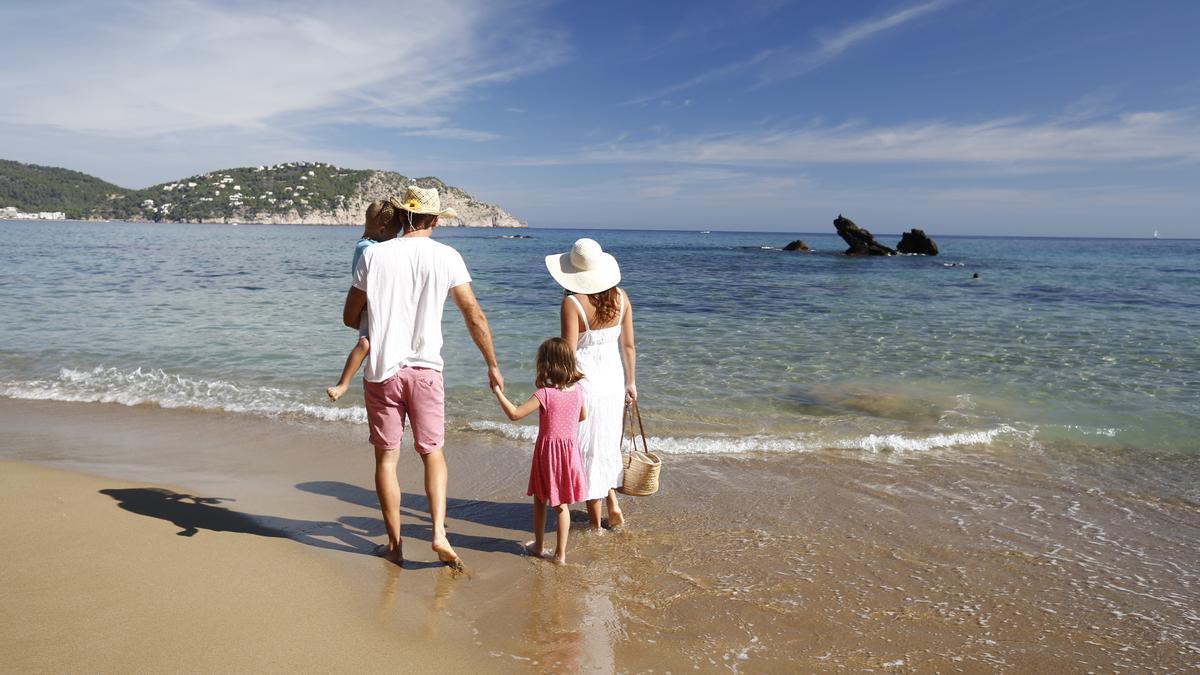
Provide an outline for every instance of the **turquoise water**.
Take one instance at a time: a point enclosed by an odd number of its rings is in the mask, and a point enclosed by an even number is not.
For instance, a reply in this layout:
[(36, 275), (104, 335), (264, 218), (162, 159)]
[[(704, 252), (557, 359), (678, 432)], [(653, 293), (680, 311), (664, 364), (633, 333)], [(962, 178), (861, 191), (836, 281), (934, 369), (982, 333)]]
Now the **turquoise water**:
[[(519, 395), (532, 391), (532, 357), (539, 341), (557, 333), (560, 292), (545, 271), (542, 258), (590, 235), (619, 258), (634, 307), (639, 350), (639, 388), (653, 433), (665, 452), (795, 452), (820, 448), (909, 452), (983, 445), (1030, 448), (1064, 444), (1151, 452), (1198, 453), (1200, 423), (1200, 241), (937, 237), (943, 256), (850, 260), (835, 234), (801, 235), (816, 251), (797, 255), (777, 250), (794, 237), (786, 234), (700, 232), (446, 229), (436, 235), (463, 253), (492, 326), (509, 389)], [(357, 229), (301, 226), (10, 222), (0, 223), (0, 314), (0, 397), (100, 401), (208, 409), (360, 425), (364, 415), (357, 387), (336, 405), (322, 393), (335, 379), (356, 334), (339, 323)], [(481, 360), (451, 306), (445, 322), (449, 425), (456, 429), (530, 438), (531, 428), (504, 423), (487, 390)]]

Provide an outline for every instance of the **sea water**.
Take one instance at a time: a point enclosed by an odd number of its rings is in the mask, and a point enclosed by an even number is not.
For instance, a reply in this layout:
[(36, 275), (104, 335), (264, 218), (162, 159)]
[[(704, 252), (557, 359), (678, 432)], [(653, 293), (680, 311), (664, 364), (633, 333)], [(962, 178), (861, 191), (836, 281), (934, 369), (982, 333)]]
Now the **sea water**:
[[(849, 259), (837, 235), (733, 232), (441, 228), (434, 236), (462, 252), (492, 329), (510, 395), (520, 398), (533, 392), (533, 358), (539, 342), (558, 333), (562, 292), (545, 271), (544, 256), (566, 251), (577, 237), (591, 236), (617, 257), (634, 310), (639, 393), (650, 433), (663, 453), (790, 453), (821, 449), (873, 452), (919, 452), (994, 445), (1018, 450), (1065, 444), (1150, 454), (1200, 452), (1200, 265), (1200, 240), (937, 237), (942, 255)], [(365, 419), (359, 385), (335, 404), (325, 398), (357, 336), (339, 321), (359, 229), (336, 227), (7, 221), (0, 225), (0, 397), (219, 410), (324, 423), (362, 425)], [(451, 302), (444, 319), (448, 425), (455, 430), (533, 439), (536, 427), (504, 421), (486, 387), (485, 367)], [(815, 250), (806, 254), (780, 248), (798, 235)]]

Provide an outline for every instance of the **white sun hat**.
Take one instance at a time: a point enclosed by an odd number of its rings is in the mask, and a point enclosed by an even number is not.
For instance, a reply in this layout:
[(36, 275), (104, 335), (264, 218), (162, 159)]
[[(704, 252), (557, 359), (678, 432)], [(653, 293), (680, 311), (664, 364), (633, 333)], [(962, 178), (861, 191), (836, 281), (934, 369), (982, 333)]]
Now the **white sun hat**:
[(457, 218), (457, 212), (452, 208), (442, 209), (440, 197), (437, 188), (424, 188), (414, 185), (410, 185), (405, 190), (399, 202), (393, 198), (390, 201), (394, 207), (416, 214), (430, 214), (450, 218)]
[(610, 254), (603, 252), (599, 243), (589, 238), (582, 238), (576, 241), (570, 252), (547, 256), (545, 262), (550, 275), (564, 288), (575, 293), (590, 294), (600, 292), (619, 285), (621, 277), (620, 268), (615, 258)]

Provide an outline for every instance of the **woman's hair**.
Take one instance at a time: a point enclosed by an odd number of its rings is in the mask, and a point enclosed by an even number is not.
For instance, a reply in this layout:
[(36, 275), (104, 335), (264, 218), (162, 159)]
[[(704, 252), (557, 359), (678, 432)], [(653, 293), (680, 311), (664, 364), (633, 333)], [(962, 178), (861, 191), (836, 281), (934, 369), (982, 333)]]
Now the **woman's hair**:
[(364, 229), (364, 236), (373, 236), (384, 230), (387, 225), (391, 223), (395, 215), (395, 210), (391, 203), (387, 200), (376, 200), (369, 204), (366, 210), (365, 224)]
[(555, 337), (547, 340), (540, 345), (536, 360), (537, 373), (535, 384), (539, 388), (544, 387), (565, 388), (579, 381), (584, 377), (577, 367), (574, 351), (563, 338)]
[(620, 292), (615, 286), (599, 293), (587, 294), (596, 312), (592, 324), (604, 326), (617, 318), (619, 312)]

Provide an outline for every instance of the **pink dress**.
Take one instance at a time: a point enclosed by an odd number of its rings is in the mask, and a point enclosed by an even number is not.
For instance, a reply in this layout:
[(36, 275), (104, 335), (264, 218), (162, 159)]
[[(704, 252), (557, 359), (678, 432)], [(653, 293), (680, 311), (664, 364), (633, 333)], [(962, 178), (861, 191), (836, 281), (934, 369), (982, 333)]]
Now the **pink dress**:
[(580, 411), (583, 404), (583, 392), (581, 387), (575, 386), (573, 390), (566, 391), (547, 387), (538, 389), (534, 394), (540, 404), (539, 433), (535, 445), (527, 495), (536, 497), (550, 506), (576, 503), (584, 500), (587, 492), (587, 483), (583, 473), (577, 439)]

